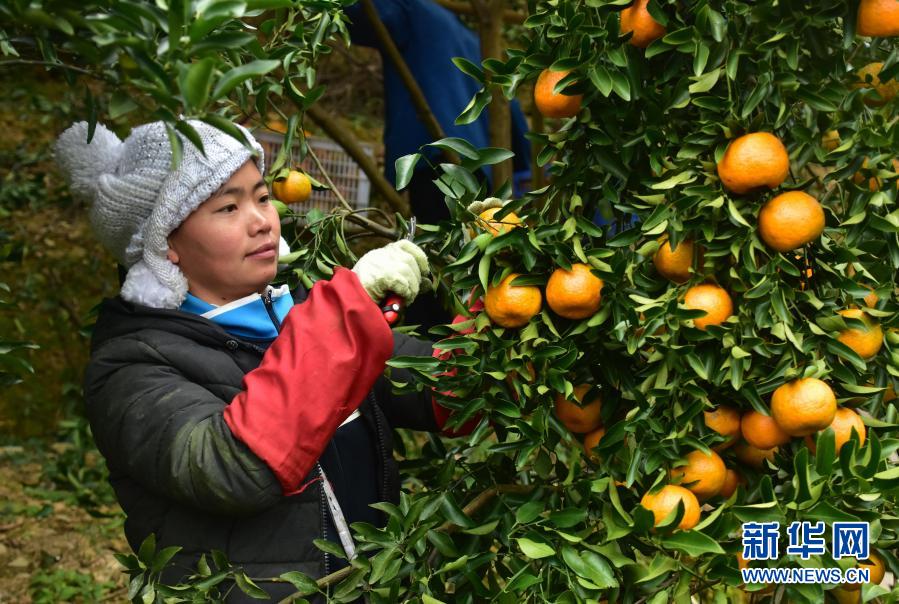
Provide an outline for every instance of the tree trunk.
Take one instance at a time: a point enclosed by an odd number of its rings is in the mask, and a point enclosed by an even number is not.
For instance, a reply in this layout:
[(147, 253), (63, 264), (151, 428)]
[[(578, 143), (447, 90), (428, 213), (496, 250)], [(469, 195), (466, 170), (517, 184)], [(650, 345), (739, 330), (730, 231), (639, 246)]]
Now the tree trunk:
[[(504, 11), (504, 0), (489, 0), (485, 2), (478, 1), (473, 4), (479, 16), (479, 28), (482, 58), (493, 58), (502, 60), (505, 51), (502, 34)], [(488, 106), (489, 132), (490, 146), (511, 149), (511, 120), (509, 104), (503, 95), (500, 87), (491, 85), (493, 99)], [(497, 190), (512, 177), (512, 160), (507, 160), (493, 166), (493, 191)]]

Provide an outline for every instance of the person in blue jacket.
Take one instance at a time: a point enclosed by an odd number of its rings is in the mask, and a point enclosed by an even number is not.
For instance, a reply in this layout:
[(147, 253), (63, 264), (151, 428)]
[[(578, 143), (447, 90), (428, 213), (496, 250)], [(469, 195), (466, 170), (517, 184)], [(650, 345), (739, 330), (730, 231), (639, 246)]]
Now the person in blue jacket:
[[(455, 120), (480, 88), (478, 82), (458, 69), (452, 62), (453, 57), (462, 57), (476, 64), (482, 62), (479, 37), (447, 9), (430, 0), (373, 0), (378, 13), (423, 93), (431, 110), (446, 136), (462, 138), (478, 148), (490, 146), (486, 110), (471, 124), (456, 125)], [(357, 2), (344, 11), (352, 22), (348, 28), (353, 44), (376, 48), (381, 52), (384, 66), (385, 122), (384, 135), (386, 178), (395, 183), (395, 162), (399, 157), (418, 152), (422, 146), (435, 141), (417, 114), (410, 95), (393, 63), (385, 54), (361, 5)], [(436, 175), (423, 160), (417, 167), (408, 188), (412, 211), (420, 222), (434, 224), (450, 217), (443, 195), (432, 182)], [(511, 109), (514, 185), (530, 177), (530, 145), (524, 135), (528, 127), (518, 102), (513, 100)], [(424, 294), (406, 312), (406, 324), (421, 324), (423, 331), (436, 324), (449, 322), (450, 316), (441, 308), (434, 294)], [(433, 163), (445, 162), (438, 148), (424, 148), (423, 153)], [(481, 175), (489, 184), (492, 176), (489, 172)]]

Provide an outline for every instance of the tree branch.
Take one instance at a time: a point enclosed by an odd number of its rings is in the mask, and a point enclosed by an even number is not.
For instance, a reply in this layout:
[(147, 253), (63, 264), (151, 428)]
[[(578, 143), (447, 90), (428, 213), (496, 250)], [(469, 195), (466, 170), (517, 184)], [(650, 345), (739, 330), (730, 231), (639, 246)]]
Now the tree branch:
[[(322, 128), (326, 134), (346, 151), (367, 175), (375, 189), (383, 196), (394, 210), (406, 217), (410, 216), (409, 204), (405, 200), (386, 179), (378, 169), (375, 163), (363, 150), (353, 137), (348, 134), (322, 109), (317, 105), (313, 105), (305, 109), (306, 114)], [(302, 106), (297, 108), (303, 110)]]

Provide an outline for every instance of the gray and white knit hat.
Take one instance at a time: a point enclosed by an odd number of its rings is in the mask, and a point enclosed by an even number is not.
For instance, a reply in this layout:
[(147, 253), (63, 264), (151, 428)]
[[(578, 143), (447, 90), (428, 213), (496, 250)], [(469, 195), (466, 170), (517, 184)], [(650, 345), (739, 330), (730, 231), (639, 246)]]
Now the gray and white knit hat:
[(65, 172), (73, 194), (90, 202), (90, 220), (98, 240), (129, 270), (120, 295), (128, 301), (157, 308), (178, 308), (185, 298), (188, 288), (186, 277), (167, 257), (168, 237), (193, 211), (216, 191), (249, 159), (254, 158), (260, 171), (264, 170), (263, 149), (250, 133), (239, 126), (251, 143), (253, 152), (231, 136), (203, 122), (191, 120), (189, 124), (196, 130), (203, 144), (204, 154), (181, 134), (183, 157), (174, 171), (171, 165), (172, 151), (164, 122), (155, 122), (139, 126), (123, 141), (103, 125), (97, 124), (92, 140), (88, 143), (88, 122), (77, 122), (60, 135), (55, 146), (56, 159)]

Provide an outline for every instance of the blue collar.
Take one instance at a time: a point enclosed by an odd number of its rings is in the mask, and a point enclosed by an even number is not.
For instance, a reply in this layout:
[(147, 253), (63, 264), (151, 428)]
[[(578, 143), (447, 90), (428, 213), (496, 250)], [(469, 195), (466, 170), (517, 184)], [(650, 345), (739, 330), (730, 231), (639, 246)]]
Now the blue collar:
[(255, 293), (222, 306), (216, 306), (208, 303), (189, 293), (180, 307), (182, 311), (202, 316), (222, 326), (228, 333), (244, 339), (256, 341), (271, 341), (278, 335), (280, 325), (293, 305), (293, 301), (288, 286), (284, 285), (277, 289), (268, 286), (266, 293), (271, 295), (271, 307), (278, 321), (277, 327), (268, 311), (266, 303), (261, 294)]

